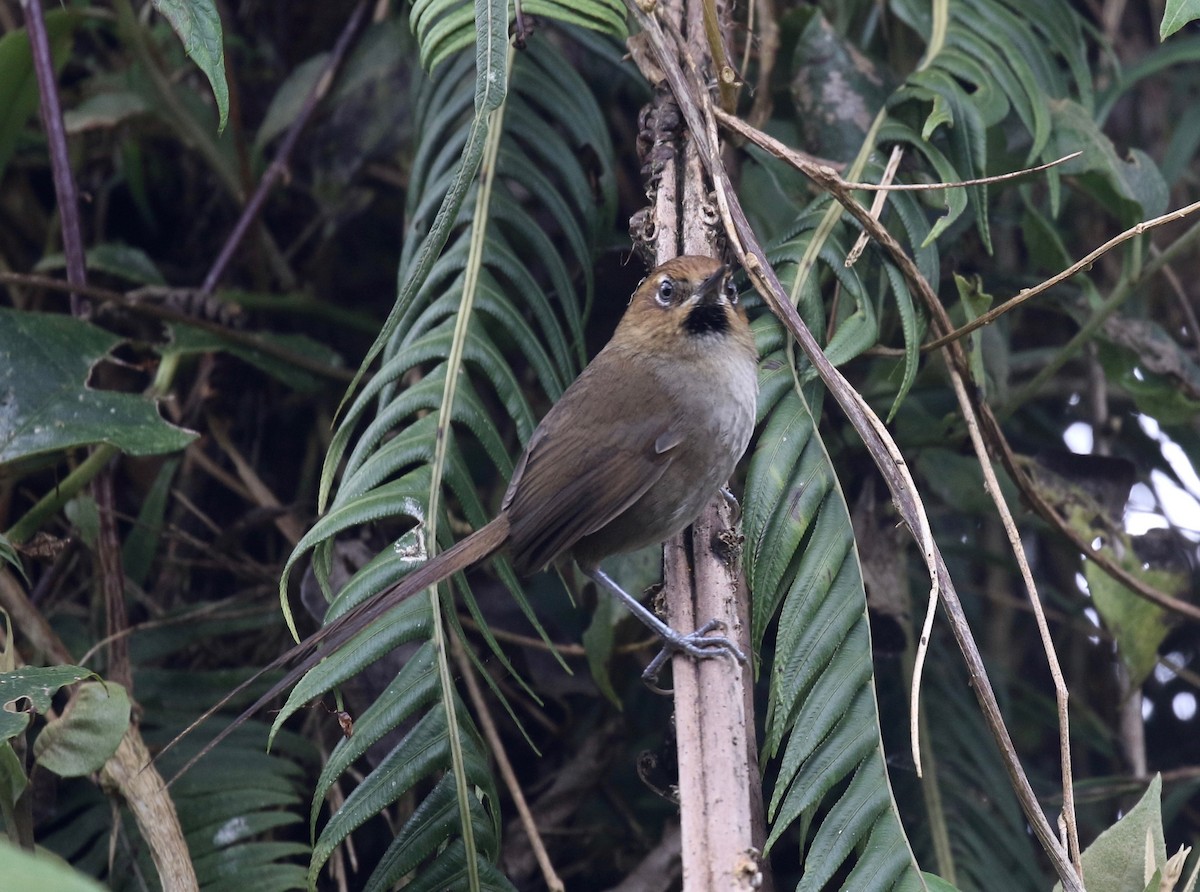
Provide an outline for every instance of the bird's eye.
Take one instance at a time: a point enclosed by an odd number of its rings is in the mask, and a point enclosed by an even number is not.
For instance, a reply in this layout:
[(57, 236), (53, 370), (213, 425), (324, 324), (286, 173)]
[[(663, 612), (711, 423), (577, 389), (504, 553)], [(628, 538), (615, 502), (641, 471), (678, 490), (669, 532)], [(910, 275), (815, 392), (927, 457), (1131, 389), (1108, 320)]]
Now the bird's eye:
[(731, 305), (736, 305), (739, 298), (739, 292), (735, 284), (732, 280), (726, 280), (725, 289), (726, 297)]
[(668, 306), (674, 293), (675, 287), (671, 279), (664, 279), (660, 284), (656, 295), (656, 299), (659, 304), (663, 306)]

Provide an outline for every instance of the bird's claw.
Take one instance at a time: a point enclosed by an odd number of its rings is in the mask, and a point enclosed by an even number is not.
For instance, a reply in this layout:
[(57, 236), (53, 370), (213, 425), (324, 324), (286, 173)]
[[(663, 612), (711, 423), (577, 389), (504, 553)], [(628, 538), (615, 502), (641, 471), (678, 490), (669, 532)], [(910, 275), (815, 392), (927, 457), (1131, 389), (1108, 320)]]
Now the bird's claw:
[(710, 636), (709, 633), (723, 625), (715, 617), (690, 634), (674, 633), (673, 637), (664, 637), (665, 643), (663, 648), (645, 669), (642, 676), (644, 682), (655, 692), (667, 694), (671, 692), (660, 688), (656, 684), (659, 672), (670, 656), (677, 652), (687, 653), (695, 659), (704, 659), (726, 655), (740, 665), (746, 663), (747, 657), (732, 639), (726, 636)]

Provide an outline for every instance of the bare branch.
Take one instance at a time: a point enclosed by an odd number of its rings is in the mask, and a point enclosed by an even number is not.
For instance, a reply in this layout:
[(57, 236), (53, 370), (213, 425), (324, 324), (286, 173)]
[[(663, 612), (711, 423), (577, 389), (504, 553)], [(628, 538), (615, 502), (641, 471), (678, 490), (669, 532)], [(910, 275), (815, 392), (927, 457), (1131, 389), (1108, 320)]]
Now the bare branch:
[(975, 320), (940, 337), (934, 341), (924, 345), (922, 349), (936, 349), (961, 338), (996, 319), (1080, 272), (1088, 270), (1099, 258), (1108, 253), (1124, 242), (1160, 226), (1182, 219), (1200, 210), (1200, 202), (1195, 202), (1186, 206), (1137, 224), (1104, 243), (1067, 268), (1039, 284), (1021, 291), (1015, 296), (979, 316)]
[(469, 660), (457, 635), (449, 636), (452, 655), (464, 682), (475, 713), (506, 787), (510, 794), (548, 889), (552, 892), (564, 892), (565, 885), (555, 870), (504, 745), (475, 673), (475, 668)]
[[(28, 28), (33, 64), (39, 88), (41, 120), (46, 133), (62, 234), (68, 281), (77, 286), (85, 285), (87, 280), (76, 184), (71, 170), (61, 104), (58, 94), (53, 62), (41, 4), (30, 0), (20, 0)], [(85, 312), (85, 306), (76, 293), (71, 293), (71, 314), (78, 316)]]

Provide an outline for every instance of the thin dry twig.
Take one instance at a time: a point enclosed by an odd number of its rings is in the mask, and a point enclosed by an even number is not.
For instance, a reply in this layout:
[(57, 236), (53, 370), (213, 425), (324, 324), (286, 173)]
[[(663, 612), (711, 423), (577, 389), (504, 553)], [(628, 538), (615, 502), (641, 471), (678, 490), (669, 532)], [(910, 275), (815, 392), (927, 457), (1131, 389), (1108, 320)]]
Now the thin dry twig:
[(968, 180), (914, 184), (890, 182), (886, 174), (880, 183), (846, 181), (842, 179), (833, 165), (815, 160), (812, 156), (790, 147), (738, 117), (714, 106), (713, 115), (720, 124), (757, 145), (773, 156), (797, 169), (826, 189), (834, 178), (840, 189), (882, 192), (901, 191), (927, 191), (983, 185), (1024, 177), (1062, 164), (1079, 156), (1083, 152), (1077, 151), (1043, 164), (1006, 173)]
[(555, 870), (523, 792), (475, 673), (475, 669), (465, 653), (457, 636), (450, 634), (449, 638), (452, 655), (464, 682), (475, 713), (503, 780), (512, 798), (547, 887), (554, 892), (565, 892), (565, 885)]
[(1062, 776), (1063, 808), (1061, 816), (1065, 845), (1077, 873), (1082, 876), (1081, 856), (1075, 812), (1068, 709), (1069, 692), (1058, 658), (1040, 596), (1015, 521), (1004, 497), (985, 444), (961, 373), (952, 368), (951, 381), (967, 421), (967, 429), (983, 473), (987, 492), (992, 497), (1023, 581), (1043, 646), (1052, 680), (1059, 722), (1060, 768)]
[(1089, 269), (1101, 257), (1125, 242), (1160, 226), (1180, 220), (1200, 210), (1200, 201), (1188, 205), (1135, 225), (1107, 241), (1070, 266), (1035, 286), (1022, 290), (1015, 296), (982, 314), (971, 322), (949, 332), (922, 347), (928, 350), (936, 349), (961, 338), (980, 328), (1082, 271)]
[[(882, 187), (890, 186), (896, 174), (903, 155), (903, 147), (897, 143), (893, 148), (879, 184)], [(844, 265), (848, 268), (855, 264), (865, 249), (869, 241), (869, 234), (864, 230), (859, 235), (847, 256)], [(879, 220), (889, 192), (887, 188), (878, 190), (871, 204), (870, 214), (875, 220)]]
[(1079, 157), (1083, 152), (1079, 150), (1040, 165), (974, 179), (926, 183), (892, 183), (886, 176), (878, 183), (842, 181), (846, 188), (858, 190), (884, 192), (905, 191), (927, 191), (951, 188), (963, 188), (991, 184), (1024, 177), (1041, 172)]

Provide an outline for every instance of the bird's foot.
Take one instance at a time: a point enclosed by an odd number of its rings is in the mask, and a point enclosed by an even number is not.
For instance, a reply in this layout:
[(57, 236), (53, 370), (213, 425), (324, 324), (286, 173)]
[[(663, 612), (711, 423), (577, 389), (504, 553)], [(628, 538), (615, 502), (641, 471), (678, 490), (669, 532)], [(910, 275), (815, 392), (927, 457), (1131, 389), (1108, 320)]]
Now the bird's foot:
[(663, 640), (664, 648), (651, 662), (643, 674), (643, 679), (652, 690), (666, 694), (671, 693), (658, 688), (655, 684), (659, 671), (670, 656), (678, 652), (686, 653), (696, 659), (704, 659), (719, 656), (727, 656), (738, 663), (746, 663), (746, 656), (731, 638), (724, 636), (713, 636), (708, 634), (722, 625), (719, 620), (713, 619), (697, 630), (689, 634), (680, 633), (663, 621), (645, 606), (627, 593), (601, 569), (594, 567), (586, 571), (590, 577), (625, 603), (632, 613)]
[(690, 634), (682, 634), (666, 626), (666, 633), (659, 632), (664, 640), (664, 647), (643, 672), (643, 681), (654, 690), (661, 693), (670, 693), (657, 687), (657, 679), (662, 667), (674, 653), (687, 653), (695, 659), (706, 659), (725, 655), (737, 663), (744, 664), (747, 659), (745, 655), (733, 640), (726, 636), (714, 636), (707, 634), (723, 626), (719, 620), (713, 619)]

